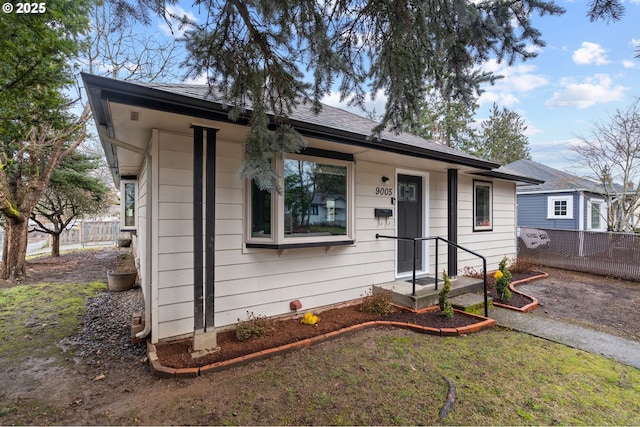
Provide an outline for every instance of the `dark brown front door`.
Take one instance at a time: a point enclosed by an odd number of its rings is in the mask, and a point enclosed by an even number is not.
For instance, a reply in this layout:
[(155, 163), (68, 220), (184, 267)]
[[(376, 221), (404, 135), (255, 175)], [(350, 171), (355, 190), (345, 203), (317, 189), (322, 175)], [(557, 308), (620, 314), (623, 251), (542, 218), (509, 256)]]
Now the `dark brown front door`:
[[(423, 211), (422, 192), (422, 177), (409, 175), (398, 175), (397, 202), (397, 224), (399, 237), (422, 237), (422, 231), (423, 227), (422, 222)], [(416, 256), (416, 270), (422, 270), (422, 249), (423, 245), (420, 241), (416, 246), (415, 255), (413, 248), (413, 242), (397, 240), (398, 248), (397, 269), (399, 273), (412, 271), (413, 267), (413, 256)]]

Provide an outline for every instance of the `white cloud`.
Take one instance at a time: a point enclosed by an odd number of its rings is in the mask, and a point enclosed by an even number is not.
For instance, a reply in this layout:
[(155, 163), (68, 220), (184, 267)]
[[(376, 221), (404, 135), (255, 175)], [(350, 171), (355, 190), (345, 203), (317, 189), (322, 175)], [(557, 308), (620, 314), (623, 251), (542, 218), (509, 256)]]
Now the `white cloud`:
[(622, 63), (625, 68), (635, 68), (637, 65), (637, 63), (631, 60), (623, 60)]
[(502, 107), (511, 107), (515, 105), (520, 104), (520, 100), (514, 94), (506, 92), (496, 91), (486, 91), (479, 97), (478, 104), (482, 106), (483, 105), (491, 104), (495, 103)]
[[(180, 22), (172, 16), (182, 17), (186, 16), (191, 21), (197, 22), (197, 18), (193, 13), (185, 11), (181, 6), (167, 5), (165, 15), (166, 21), (165, 19), (161, 19), (158, 26), (163, 34), (176, 38), (182, 37), (188, 28), (182, 27)], [(167, 19), (169, 23), (166, 22)]]
[(500, 97), (500, 93), (499, 93), (495, 91), (486, 91), (481, 94), (481, 95), (478, 101), (479, 105), (484, 105), (488, 104), (499, 103)]
[(570, 173), (581, 172), (576, 170), (575, 153), (572, 149), (574, 139), (561, 139), (557, 140), (540, 141), (530, 144), (532, 157), (534, 161), (541, 163), (550, 167)]
[(483, 63), (482, 70), (488, 72), (503, 76), (503, 78), (496, 81), (495, 85), (484, 87), (485, 91), (480, 97), (478, 101), (480, 105), (491, 104), (495, 102), (502, 106), (509, 107), (520, 103), (519, 94), (531, 92), (541, 87), (548, 85), (548, 80), (543, 76), (539, 74), (535, 74), (536, 66), (531, 64), (522, 64), (515, 66), (507, 66), (494, 60)]
[(524, 133), (527, 137), (530, 137), (542, 134), (544, 133), (544, 130), (536, 126), (531, 123), (526, 119), (525, 120), (525, 124), (527, 128)]
[(185, 84), (202, 85), (207, 85), (208, 83), (208, 78), (206, 74), (202, 74), (194, 78), (188, 78), (184, 79), (183, 83)]
[(587, 42), (583, 42), (580, 49), (575, 50), (572, 57), (574, 62), (579, 65), (586, 65), (590, 64), (603, 65), (608, 64), (609, 62), (606, 57), (606, 52), (599, 44), (595, 43)]
[(592, 77), (586, 78), (581, 82), (576, 82), (571, 79), (562, 79), (560, 83), (563, 89), (555, 92), (551, 98), (545, 102), (545, 106), (550, 107), (576, 107), (580, 109), (584, 109), (597, 104), (602, 104), (614, 101), (623, 100), (625, 91), (629, 89), (620, 85), (614, 85), (610, 76), (606, 74), (598, 74)]

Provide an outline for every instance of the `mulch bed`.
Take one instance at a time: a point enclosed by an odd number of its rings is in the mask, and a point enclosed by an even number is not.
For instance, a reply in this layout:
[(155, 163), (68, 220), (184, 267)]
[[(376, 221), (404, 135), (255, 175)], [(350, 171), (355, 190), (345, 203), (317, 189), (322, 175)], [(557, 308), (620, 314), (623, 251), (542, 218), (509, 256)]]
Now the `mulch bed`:
[[(512, 298), (508, 301), (501, 300), (498, 296), (495, 286), (495, 281), (493, 277), (489, 276), (487, 278), (487, 295), (492, 298), (494, 302), (509, 306), (516, 308), (521, 308), (526, 306), (533, 302), (533, 299), (527, 296), (517, 292), (512, 292)], [(534, 271), (523, 273), (512, 273), (512, 283), (521, 280), (543, 274), (542, 272)]]
[(330, 309), (319, 313), (320, 322), (313, 326), (302, 324), (299, 318), (275, 321), (274, 329), (269, 335), (240, 342), (236, 340), (234, 331), (228, 331), (217, 333), (217, 343), (221, 350), (195, 359), (190, 355), (191, 339), (156, 345), (157, 353), (159, 360), (163, 366), (171, 368), (194, 368), (221, 361), (227, 360), (321, 335), (362, 323), (379, 320), (403, 322), (435, 328), (455, 328), (472, 325), (479, 322), (478, 318), (458, 311), (452, 319), (446, 319), (438, 310), (422, 313), (418, 313), (399, 309), (390, 314), (382, 316), (363, 312), (359, 304)]
[[(155, 345), (160, 364), (169, 368), (194, 368), (239, 357), (318, 336), (362, 323), (379, 320), (408, 323), (437, 329), (446, 328), (458, 328), (479, 323), (478, 317), (457, 311), (452, 319), (447, 319), (437, 310), (418, 313), (406, 310), (398, 309), (392, 313), (383, 316), (362, 312), (360, 303), (331, 309), (318, 313), (321, 321), (313, 326), (301, 324), (300, 317), (274, 321), (273, 330), (266, 336), (238, 342), (234, 330), (217, 333), (217, 342), (220, 350), (202, 357), (192, 358), (190, 352), (192, 340), (188, 339)], [(510, 302), (498, 300), (492, 277), (488, 277), (488, 294), (494, 301), (517, 308), (521, 308), (531, 303), (532, 299), (514, 292)], [(513, 274), (513, 282), (540, 274), (539, 272)]]

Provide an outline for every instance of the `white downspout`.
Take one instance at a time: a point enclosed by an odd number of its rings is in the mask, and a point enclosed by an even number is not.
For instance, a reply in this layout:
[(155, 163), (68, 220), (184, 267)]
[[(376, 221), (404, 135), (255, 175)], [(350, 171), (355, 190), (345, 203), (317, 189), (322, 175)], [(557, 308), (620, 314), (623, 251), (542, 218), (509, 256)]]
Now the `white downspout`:
[(145, 244), (145, 256), (147, 259), (145, 265), (144, 281), (143, 285), (146, 291), (144, 296), (145, 308), (145, 323), (144, 329), (136, 334), (136, 338), (143, 339), (147, 337), (151, 331), (151, 296), (152, 288), (151, 284), (152, 264), (151, 248), (152, 242), (152, 185), (153, 169), (151, 159), (151, 155), (148, 150), (145, 154), (145, 158), (147, 173), (146, 189), (147, 205), (146, 223)]

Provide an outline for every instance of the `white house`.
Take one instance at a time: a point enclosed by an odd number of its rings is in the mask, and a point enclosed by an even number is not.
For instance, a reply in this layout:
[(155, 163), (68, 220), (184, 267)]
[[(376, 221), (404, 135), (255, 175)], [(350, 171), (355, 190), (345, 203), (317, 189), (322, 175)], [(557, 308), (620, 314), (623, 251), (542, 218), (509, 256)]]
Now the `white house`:
[[(210, 94), (206, 86), (135, 83), (82, 74), (99, 134), (114, 179), (124, 195), (121, 219), (122, 229), (132, 231), (146, 307), (144, 336), (150, 333), (152, 343), (193, 336), (195, 347), (214, 346), (216, 329), (232, 326), (249, 313), (270, 316), (292, 313), (290, 302), (299, 300), (306, 311), (360, 298), (375, 286), (412, 276), (412, 251), (402, 242), (376, 235), (411, 237), (439, 236), (485, 256), (490, 270), (505, 256), (516, 256), (516, 181), (535, 183), (539, 181), (497, 170), (498, 165), (408, 134), (383, 133), (379, 140), (367, 138), (375, 122), (327, 105), (317, 116), (302, 105), (291, 117), (291, 124), (305, 137), (308, 147), (284, 160), (274, 159), (274, 167), (282, 179), (283, 194), (265, 192), (237, 175), (244, 155), (243, 145), (248, 129), (248, 116), (236, 122), (228, 120), (228, 104)], [(434, 265), (434, 252), (427, 243), (419, 245), (416, 266), (418, 276), (447, 270), (452, 276), (466, 267), (482, 267), (480, 260), (462, 251), (441, 249), (440, 265)], [(314, 174), (320, 184), (312, 190), (307, 184), (284, 185), (290, 170)]]

